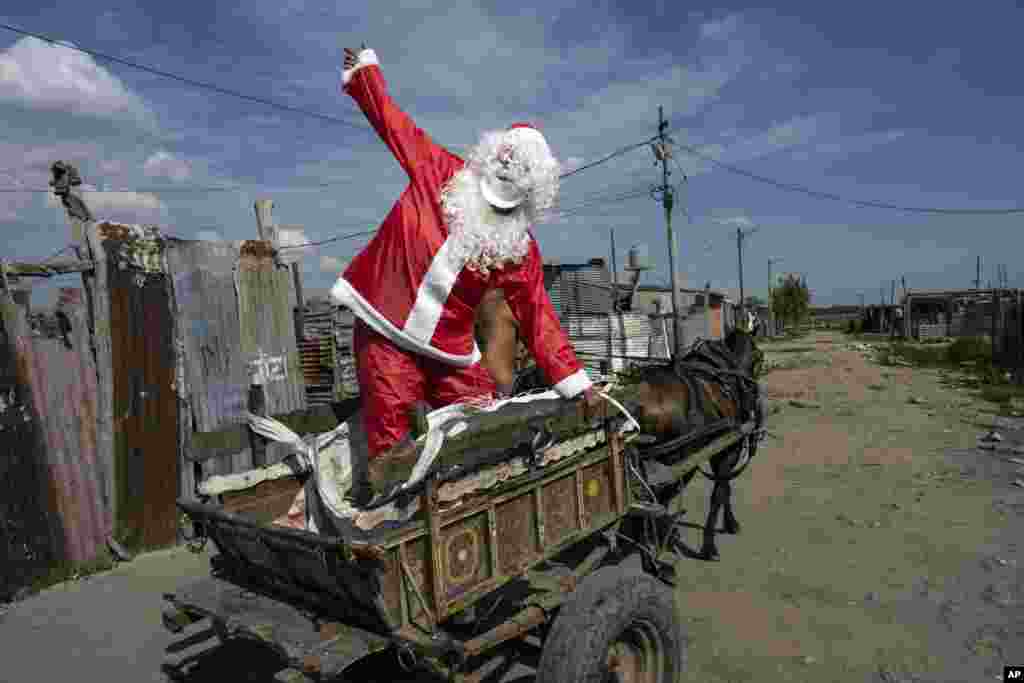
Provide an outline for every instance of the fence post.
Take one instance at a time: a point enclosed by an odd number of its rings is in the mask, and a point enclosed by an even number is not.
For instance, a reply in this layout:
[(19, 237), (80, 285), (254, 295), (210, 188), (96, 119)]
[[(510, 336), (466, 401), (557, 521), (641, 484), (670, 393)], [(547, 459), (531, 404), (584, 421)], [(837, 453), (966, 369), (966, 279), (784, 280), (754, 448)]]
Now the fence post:
[[(266, 416), (266, 396), (264, 383), (265, 359), (261, 350), (258, 358), (250, 366), (250, 385), (248, 401), (249, 412), (257, 416)], [(273, 202), (269, 199), (257, 199), (254, 205), (256, 216), (258, 232), (260, 240), (273, 241), (274, 233), (272, 212)], [(250, 425), (249, 435), (251, 454), (254, 469), (266, 466), (266, 450), (267, 440), (255, 432)]]
[[(266, 417), (266, 398), (264, 388), (264, 381), (265, 361), (264, 355), (261, 351), (258, 359), (250, 363), (250, 387), (248, 401), (249, 412), (257, 416)], [(253, 468), (266, 467), (266, 452), (267, 440), (255, 432), (250, 425), (249, 430), (249, 438)]]
[(72, 248), (79, 260), (85, 260), (86, 254), (92, 262), (92, 272), (82, 272), (83, 288), (86, 296), (91, 348), (94, 358), (97, 377), (96, 442), (97, 460), (102, 463), (102, 495), (105, 506), (107, 543), (119, 548), (112, 536), (119, 503), (117, 499), (118, 492), (114, 482), (114, 441), (112, 347), (110, 321), (110, 297), (108, 285), (107, 258), (95, 221), (88, 207), (75, 190), (83, 182), (75, 166), (59, 160), (51, 165), (51, 180), (49, 184), (64, 206), (72, 240)]

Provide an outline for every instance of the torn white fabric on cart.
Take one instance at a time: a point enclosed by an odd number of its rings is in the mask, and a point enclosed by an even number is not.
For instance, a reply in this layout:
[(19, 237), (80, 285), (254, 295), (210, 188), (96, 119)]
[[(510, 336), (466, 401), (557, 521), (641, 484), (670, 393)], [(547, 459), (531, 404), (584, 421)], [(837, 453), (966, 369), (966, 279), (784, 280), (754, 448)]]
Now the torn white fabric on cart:
[[(312, 471), (319, 500), (331, 515), (349, 520), (362, 530), (369, 530), (387, 521), (398, 522), (409, 520), (419, 510), (419, 498), (414, 498), (404, 508), (393, 502), (372, 510), (357, 508), (345, 497), (352, 484), (353, 449), (364, 459), (369, 453), (362, 426), (361, 413), (357, 412), (331, 432), (304, 439), (279, 422), (270, 418), (249, 415), (250, 424), (257, 433), (271, 440), (292, 444), (306, 468)], [(454, 437), (468, 427), (466, 419), (475, 414), (495, 412), (507, 405), (561, 398), (552, 389), (499, 400), (472, 400), (431, 411), (427, 416), (427, 434), (421, 437), (422, 451), (407, 481), (401, 485), (405, 489), (413, 487), (424, 478), (440, 453), (447, 437)], [(525, 472), (528, 464), (518, 457), (440, 486), (437, 494), (442, 504), (454, 506), (469, 493), (489, 488)], [(540, 464), (544, 466), (600, 444), (606, 439), (602, 430), (556, 444), (546, 450)], [(310, 513), (306, 493), (302, 489), (285, 517), (275, 520), (275, 524), (317, 531), (313, 517)], [(613, 401), (620, 410), (624, 410), (621, 405)]]

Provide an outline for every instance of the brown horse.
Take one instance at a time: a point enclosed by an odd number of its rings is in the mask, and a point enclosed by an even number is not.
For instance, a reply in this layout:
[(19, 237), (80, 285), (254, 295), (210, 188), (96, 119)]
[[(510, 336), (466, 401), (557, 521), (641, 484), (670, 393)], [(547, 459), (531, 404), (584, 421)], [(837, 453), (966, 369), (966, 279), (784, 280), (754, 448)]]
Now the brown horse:
[[(677, 363), (640, 367), (636, 399), (628, 404), (645, 435), (653, 438), (655, 445), (639, 448), (641, 468), (660, 504), (667, 505), (699, 471), (714, 482), (701, 551), (690, 551), (677, 537), (676, 548), (684, 554), (708, 560), (719, 559), (715, 538), (718, 513), (723, 512), (723, 532), (737, 534), (740, 527), (733, 510), (731, 481), (747, 466), (739, 464), (746, 452), (746, 464), (755, 452), (760, 431), (710, 459), (711, 473), (704, 472), (696, 466), (680, 480), (656, 483), (658, 470), (685, 458), (691, 437), (698, 437), (704, 427), (735, 428), (753, 418), (759, 428), (763, 420), (763, 405), (753, 378), (761, 356), (749, 334), (733, 329), (723, 342), (701, 342)], [(534, 367), (516, 375), (518, 324), (500, 292), (493, 292), (484, 298), (477, 312), (477, 337), (484, 357), (483, 362), (503, 390), (518, 392), (547, 385)]]
[(711, 473), (705, 472), (696, 466), (678, 481), (661, 482), (655, 489), (658, 502), (665, 505), (681, 491), (699, 471), (713, 482), (708, 516), (704, 526), (702, 547), (697, 553), (690, 550), (677, 538), (677, 549), (687, 555), (707, 560), (720, 559), (715, 540), (718, 513), (723, 512), (723, 532), (735, 535), (741, 529), (733, 510), (731, 481), (737, 477), (749, 463), (763, 434), (764, 404), (755, 378), (761, 357), (750, 334), (740, 330), (732, 330), (723, 342), (700, 342), (684, 355), (681, 362), (641, 367), (634, 415), (641, 426), (642, 432), (655, 438), (656, 443), (641, 451), (641, 463), (652, 463), (647, 472), (655, 477), (660, 466), (685, 460), (692, 444), (700, 443), (702, 431), (709, 438), (752, 421), (756, 429), (741, 441), (710, 459)]

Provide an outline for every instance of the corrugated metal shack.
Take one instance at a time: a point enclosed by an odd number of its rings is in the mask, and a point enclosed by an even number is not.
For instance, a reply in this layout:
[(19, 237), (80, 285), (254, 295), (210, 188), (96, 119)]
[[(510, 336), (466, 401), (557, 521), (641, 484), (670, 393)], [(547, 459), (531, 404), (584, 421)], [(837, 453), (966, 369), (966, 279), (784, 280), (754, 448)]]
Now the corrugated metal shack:
[[(715, 290), (681, 289), (680, 298), (684, 314), (683, 323), (684, 345), (693, 344), (698, 338), (722, 340), (726, 330), (734, 325), (734, 304), (721, 292)], [(653, 316), (652, 327), (655, 337), (654, 348), (664, 349), (666, 337), (671, 347), (673, 334), (672, 315), (671, 288), (662, 286), (640, 285), (632, 302), (632, 310), (645, 312)], [(664, 357), (663, 349), (657, 357)]]
[(603, 367), (616, 371), (625, 369), (630, 362), (642, 362), (650, 359), (653, 333), (650, 316), (645, 312), (613, 313), (613, 284), (610, 271), (603, 259), (596, 258), (581, 264), (565, 264), (551, 260), (544, 265), (545, 285), (554, 307), (580, 359), (591, 372), (600, 372)]
[[(253, 240), (232, 244), (180, 240), (164, 236), (156, 227), (91, 222), (82, 224), (93, 260), (81, 268), (90, 297), (66, 288), (55, 315), (28, 319), (25, 295), (5, 297), (2, 440), (20, 455), (3, 463), (13, 487), (4, 501), (17, 501), (27, 490), (39, 504), (31, 537), (48, 539), (43, 549), (21, 540), (18, 551), (6, 548), (8, 567), (32, 556), (46, 563), (89, 560), (102, 550), (110, 536), (133, 550), (171, 545), (180, 537), (176, 498), (194, 495), (198, 478), (252, 467), (250, 435), (243, 421), (250, 397), (252, 362), (262, 363), (267, 379), (263, 387), (266, 413), (285, 421), (300, 433), (330, 429), (338, 423), (329, 408), (310, 412), (293, 317), (297, 302), (292, 277), (276, 260), (268, 243)], [(5, 539), (26, 539), (29, 532), (5, 514)], [(266, 449), (269, 463), (283, 456), (285, 450), (270, 444)], [(32, 507), (20, 504), (17, 517), (32, 520)]]
[(351, 347), (352, 339), (353, 316), (351, 312), (326, 302), (310, 305), (305, 315), (303, 338), (300, 343), (303, 371), (306, 383), (307, 401), (310, 406), (324, 405), (358, 396), (358, 387)]

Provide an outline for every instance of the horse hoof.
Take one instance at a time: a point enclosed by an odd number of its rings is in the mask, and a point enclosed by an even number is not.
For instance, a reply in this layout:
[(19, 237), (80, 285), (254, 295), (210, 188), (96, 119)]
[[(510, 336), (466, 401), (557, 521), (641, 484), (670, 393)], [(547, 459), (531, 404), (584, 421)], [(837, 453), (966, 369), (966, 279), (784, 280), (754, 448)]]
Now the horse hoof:
[(717, 562), (721, 560), (720, 555), (716, 548), (712, 547), (710, 548), (704, 547), (699, 554), (699, 559), (711, 562)]

